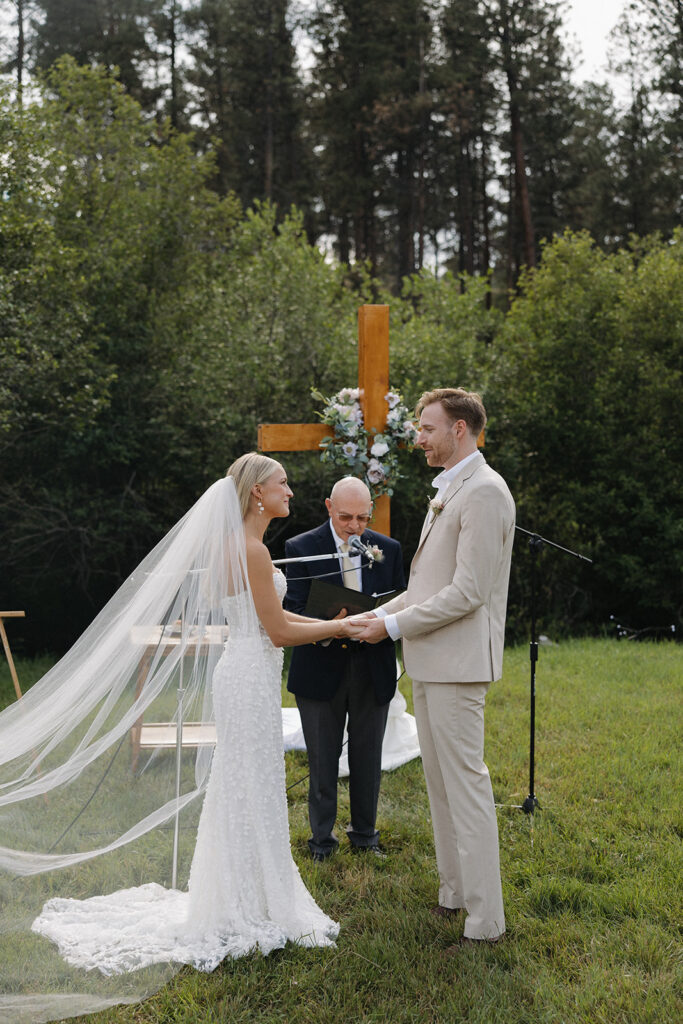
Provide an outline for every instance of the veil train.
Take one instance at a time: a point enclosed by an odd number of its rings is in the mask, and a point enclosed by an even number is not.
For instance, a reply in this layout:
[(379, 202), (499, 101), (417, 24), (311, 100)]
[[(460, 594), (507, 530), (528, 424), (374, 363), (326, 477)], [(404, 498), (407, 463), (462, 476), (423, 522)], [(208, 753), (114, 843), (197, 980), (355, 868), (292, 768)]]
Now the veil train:
[[(247, 579), (243, 526), (232, 478), (216, 481), (131, 574), (68, 653), (25, 696), (0, 714), (0, 956), (3, 965), (0, 987), (0, 1024), (25, 1024), (94, 1011), (118, 1003), (139, 1001), (162, 986), (178, 968), (178, 962), (151, 963), (128, 973), (107, 974), (70, 965), (54, 943), (32, 929), (48, 900), (85, 900), (130, 890), (168, 901), (176, 872), (178, 890), (187, 889), (201, 809), (213, 758), (213, 744), (176, 747), (178, 719), (201, 725), (198, 736), (215, 722), (211, 682), (226, 641), (225, 598), (231, 602), (230, 634), (258, 638), (259, 626)], [(256, 680), (273, 672), (263, 642), (251, 645), (248, 669)], [(227, 722), (237, 737), (245, 731), (244, 722)]]

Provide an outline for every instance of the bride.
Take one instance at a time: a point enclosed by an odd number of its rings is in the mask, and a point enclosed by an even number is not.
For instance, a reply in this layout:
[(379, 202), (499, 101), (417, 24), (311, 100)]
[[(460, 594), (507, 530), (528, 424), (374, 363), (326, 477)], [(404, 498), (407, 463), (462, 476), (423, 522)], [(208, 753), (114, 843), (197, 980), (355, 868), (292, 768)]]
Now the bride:
[[(307, 946), (333, 946), (339, 926), (321, 911), (304, 885), (290, 851), (285, 784), (280, 701), (283, 647), (354, 634), (357, 629), (348, 620), (316, 621), (282, 610), (286, 578), (274, 568), (262, 537), (271, 519), (288, 516), (292, 492), (281, 464), (251, 452), (236, 460), (224, 479), (215, 483), (128, 579), (75, 646), (22, 700), (0, 715), (0, 893), (8, 899), (5, 922), (0, 918), (0, 954), (9, 966), (0, 989), (0, 1021), (43, 1021), (142, 998), (158, 987), (182, 963), (210, 972), (223, 960), (260, 950), (264, 955), (290, 941)], [(152, 745), (140, 772), (132, 778), (122, 741), (142, 728), (143, 716), (168, 714), (177, 691), (180, 707), (205, 724), (215, 720), (216, 750), (198, 745), (192, 780), (188, 765)], [(187, 890), (167, 886), (169, 841), (173, 830), (182, 868), (191, 859)], [(22, 968), (14, 971), (1, 937), (14, 927), (23, 937), (29, 922), (32, 938), (23, 951)], [(145, 644), (147, 670), (141, 677), (140, 644)], [(23, 875), (19, 887), (8, 884), (11, 875)], [(175, 773), (176, 797), (168, 792)]]

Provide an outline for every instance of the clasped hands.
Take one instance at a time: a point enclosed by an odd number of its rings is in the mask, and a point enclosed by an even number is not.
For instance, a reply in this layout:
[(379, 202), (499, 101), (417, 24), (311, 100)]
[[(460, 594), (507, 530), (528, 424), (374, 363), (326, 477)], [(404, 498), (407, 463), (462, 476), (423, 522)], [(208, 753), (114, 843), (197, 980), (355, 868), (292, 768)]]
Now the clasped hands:
[(373, 644), (380, 642), (388, 636), (383, 618), (378, 617), (372, 612), (365, 612), (360, 614), (339, 619), (337, 637), (348, 638)]

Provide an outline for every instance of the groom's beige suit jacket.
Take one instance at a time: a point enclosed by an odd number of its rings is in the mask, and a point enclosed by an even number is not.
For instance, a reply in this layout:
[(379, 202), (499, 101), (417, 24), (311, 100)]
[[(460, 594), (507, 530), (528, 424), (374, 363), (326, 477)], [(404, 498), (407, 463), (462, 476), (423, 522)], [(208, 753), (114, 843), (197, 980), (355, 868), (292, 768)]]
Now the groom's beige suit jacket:
[(412, 564), (407, 591), (382, 607), (386, 613), (395, 614), (403, 637), (403, 650), (406, 670), (413, 679), (434, 682), (492, 682), (501, 677), (508, 587), (515, 522), (514, 500), (503, 478), (488, 466), (483, 456), (479, 453), (455, 478), (443, 497), (443, 508), (435, 517), (428, 513)]

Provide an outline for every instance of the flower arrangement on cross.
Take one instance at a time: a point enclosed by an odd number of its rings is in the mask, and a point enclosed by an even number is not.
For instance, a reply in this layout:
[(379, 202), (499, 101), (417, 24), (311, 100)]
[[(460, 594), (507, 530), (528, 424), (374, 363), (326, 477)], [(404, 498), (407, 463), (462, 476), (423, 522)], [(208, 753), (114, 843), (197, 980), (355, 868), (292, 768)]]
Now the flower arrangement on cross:
[(374, 499), (384, 494), (391, 496), (399, 478), (398, 451), (400, 445), (412, 450), (418, 433), (400, 393), (392, 388), (384, 397), (389, 407), (385, 426), (382, 432), (374, 432), (371, 439), (364, 425), (359, 388), (343, 388), (333, 396), (326, 397), (316, 390), (312, 391), (313, 398), (324, 403), (323, 411), (318, 414), (323, 422), (332, 428), (332, 434), (320, 441), (321, 460), (342, 468), (350, 475), (357, 476), (366, 482)]

